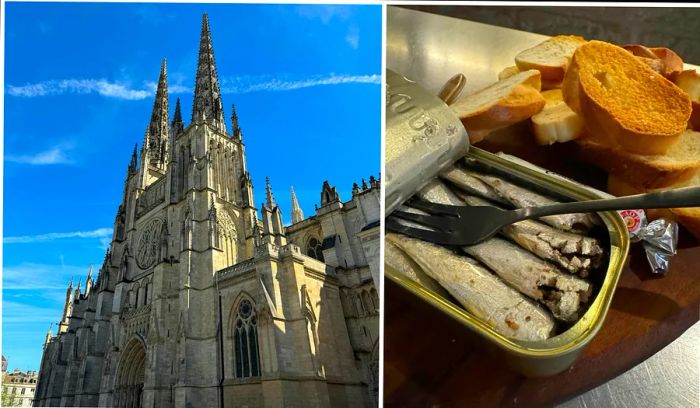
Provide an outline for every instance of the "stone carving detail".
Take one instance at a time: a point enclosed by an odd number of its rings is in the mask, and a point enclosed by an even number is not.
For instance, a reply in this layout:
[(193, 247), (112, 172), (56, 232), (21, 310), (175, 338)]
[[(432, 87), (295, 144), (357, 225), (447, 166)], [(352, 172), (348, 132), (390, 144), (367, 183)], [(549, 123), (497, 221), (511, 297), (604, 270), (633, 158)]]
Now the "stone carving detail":
[(157, 219), (153, 219), (146, 224), (139, 238), (136, 250), (136, 257), (137, 265), (142, 269), (146, 269), (152, 266), (157, 261), (160, 252), (161, 230), (163, 224), (161, 220)]
[(232, 266), (223, 269), (218, 272), (220, 281), (235, 276), (239, 275), (250, 270), (254, 269), (254, 263), (255, 265), (254, 259), (249, 259)]
[(323, 206), (332, 203), (340, 201), (339, 195), (336, 188), (331, 186), (328, 181), (324, 181), (322, 190), (321, 195), (321, 205)]
[(136, 217), (138, 218), (145, 214), (157, 206), (165, 201), (165, 189), (166, 185), (165, 180), (165, 176), (148, 187), (138, 199), (136, 207)]

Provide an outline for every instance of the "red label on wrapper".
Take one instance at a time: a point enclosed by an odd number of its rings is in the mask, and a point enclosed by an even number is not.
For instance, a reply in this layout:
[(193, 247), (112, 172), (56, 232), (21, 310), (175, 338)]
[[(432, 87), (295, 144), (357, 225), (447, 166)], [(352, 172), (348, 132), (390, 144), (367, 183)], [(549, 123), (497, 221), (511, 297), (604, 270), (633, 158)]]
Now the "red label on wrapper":
[(643, 220), (646, 221), (646, 218), (644, 214), (643, 210), (623, 210), (619, 212), (620, 216), (622, 217), (626, 224), (630, 235), (634, 236), (636, 232), (640, 230), (642, 226)]

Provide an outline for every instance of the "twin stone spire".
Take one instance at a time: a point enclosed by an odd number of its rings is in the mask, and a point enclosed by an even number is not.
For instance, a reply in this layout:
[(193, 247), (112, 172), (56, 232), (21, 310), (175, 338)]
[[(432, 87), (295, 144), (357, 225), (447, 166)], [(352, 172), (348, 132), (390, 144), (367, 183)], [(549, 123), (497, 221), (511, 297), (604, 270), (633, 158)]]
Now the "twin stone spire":
[(192, 122), (199, 123), (207, 122), (222, 132), (226, 132), (220, 89), (215, 64), (214, 54), (207, 13), (203, 17), (195, 87), (195, 95), (193, 105), (192, 118)]
[[(221, 94), (216, 68), (210, 28), (207, 14), (203, 14), (194, 96), (191, 121), (198, 124), (207, 123), (224, 134), (226, 130)], [(141, 149), (141, 164), (154, 166), (164, 170), (169, 158), (171, 148), (168, 144), (171, 140), (170, 133), (176, 135), (184, 131), (184, 123), (182, 116), (179, 98), (177, 99), (172, 123), (168, 124), (169, 116), (167, 70), (167, 63), (163, 58), (152, 112)], [(234, 104), (231, 115), (231, 135), (239, 141), (243, 138)], [(303, 220), (303, 213), (297, 201), (296, 196), (292, 187), (292, 217), (293, 223)], [(268, 179), (266, 188), (268, 208), (275, 205)], [(136, 147), (129, 168), (129, 174), (136, 171)]]
[[(204, 13), (201, 34), (192, 115), (192, 122), (200, 124), (207, 123), (224, 134), (226, 131), (219, 83), (215, 64), (213, 47), (207, 14)], [(171, 130), (176, 134), (184, 130), (179, 98), (176, 103), (175, 111), (172, 123), (168, 124), (169, 117), (167, 71), (167, 64), (164, 58), (161, 68), (151, 118), (146, 131), (141, 151), (142, 159), (147, 159), (148, 163), (157, 167), (164, 168), (169, 152), (169, 134)], [(234, 106), (232, 113), (232, 133), (235, 138), (241, 140), (241, 132)]]

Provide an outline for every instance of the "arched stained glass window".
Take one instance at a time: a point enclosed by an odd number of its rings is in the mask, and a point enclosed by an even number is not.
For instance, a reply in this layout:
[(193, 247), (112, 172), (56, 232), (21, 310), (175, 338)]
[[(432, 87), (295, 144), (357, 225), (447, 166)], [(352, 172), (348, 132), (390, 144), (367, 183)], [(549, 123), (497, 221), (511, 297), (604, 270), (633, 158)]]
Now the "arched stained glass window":
[(235, 322), (234, 333), (234, 345), (235, 373), (237, 378), (245, 378), (249, 377), (260, 376), (259, 354), (257, 328), (257, 319), (253, 305), (249, 300), (245, 299), (240, 302)]

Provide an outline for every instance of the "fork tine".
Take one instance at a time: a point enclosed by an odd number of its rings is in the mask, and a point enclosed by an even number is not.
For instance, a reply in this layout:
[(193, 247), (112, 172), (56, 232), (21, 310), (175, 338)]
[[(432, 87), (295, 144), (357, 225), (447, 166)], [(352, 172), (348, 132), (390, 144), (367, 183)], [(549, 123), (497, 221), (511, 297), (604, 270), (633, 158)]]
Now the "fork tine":
[(451, 235), (443, 232), (426, 230), (407, 226), (400, 223), (391, 217), (385, 218), (385, 225), (388, 230), (400, 233), (425, 241), (443, 245), (453, 245)]
[(458, 213), (459, 206), (447, 205), (429, 202), (421, 199), (413, 199), (407, 203), (409, 206), (417, 208), (432, 214), (436, 214), (452, 216), (459, 216), (459, 211)]
[(444, 230), (444, 229), (448, 229), (450, 223), (447, 219), (440, 216), (430, 215), (425, 215), (402, 211), (397, 210), (390, 215), (407, 220), (413, 221), (423, 225)]

